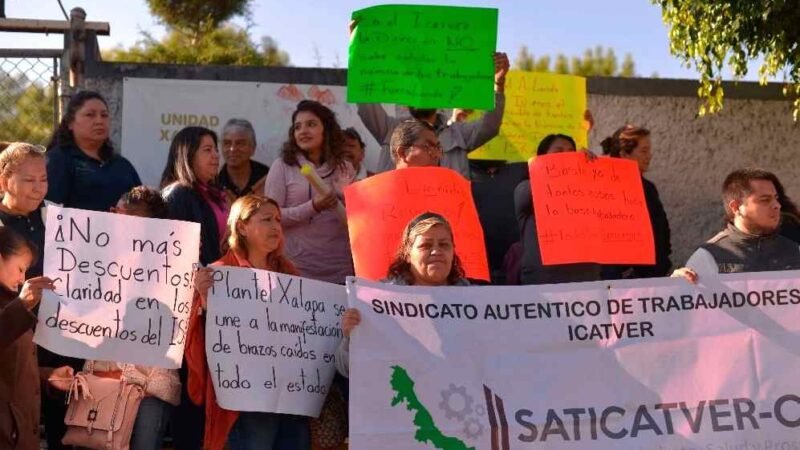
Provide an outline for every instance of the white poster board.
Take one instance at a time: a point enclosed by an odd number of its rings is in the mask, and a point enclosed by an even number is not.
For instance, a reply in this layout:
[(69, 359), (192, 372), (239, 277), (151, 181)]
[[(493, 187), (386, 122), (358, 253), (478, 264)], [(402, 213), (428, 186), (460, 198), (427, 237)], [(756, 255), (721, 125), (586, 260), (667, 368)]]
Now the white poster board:
[(696, 288), (682, 279), (655, 279), (613, 283), (589, 283), (518, 287), (458, 287), (432, 288), (393, 286), (352, 278), (348, 284), (349, 302), (361, 311), (362, 321), (350, 339), (350, 449), (555, 449), (776, 449), (797, 447), (800, 416), (800, 272), (724, 275)]
[(214, 286), (209, 293), (206, 323), (206, 355), (217, 402), (225, 410), (271, 412), (318, 417), (335, 372), (335, 351), (342, 338), (340, 322), (346, 303), (346, 294), (344, 286), (288, 275), (253, 269), (226, 267), (215, 267)]
[(194, 265), (199, 258), (200, 224), (179, 221), (143, 218), (124, 215), (48, 206), (44, 258), (44, 274), (55, 281), (56, 291), (45, 291), (39, 310), (34, 342), (57, 354), (86, 359), (104, 360), (169, 368), (181, 367), (193, 291)]
[(292, 114), (298, 102), (305, 99), (318, 101), (333, 110), (342, 128), (355, 127), (366, 144), (366, 164), (371, 170), (377, 165), (380, 146), (366, 129), (358, 116), (356, 106), (346, 103), (345, 86), (339, 86), (246, 82), (125, 78), (123, 82), (122, 131), (121, 152), (136, 168), (144, 184), (157, 187), (166, 162), (169, 146), (173, 136), (184, 127), (192, 125), (207, 127), (216, 132), (221, 140), (222, 128), (230, 118), (242, 118), (251, 121), (256, 132), (257, 148), (254, 160), (270, 165), (280, 154), (282, 144), (287, 140)]

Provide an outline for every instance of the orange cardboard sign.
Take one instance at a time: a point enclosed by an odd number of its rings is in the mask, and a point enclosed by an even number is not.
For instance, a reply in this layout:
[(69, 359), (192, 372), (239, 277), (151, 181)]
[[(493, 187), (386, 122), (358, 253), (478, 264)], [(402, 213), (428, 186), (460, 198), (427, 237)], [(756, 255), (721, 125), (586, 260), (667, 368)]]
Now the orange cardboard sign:
[(483, 232), (473, 200), (470, 183), (454, 170), (438, 167), (418, 167), (388, 171), (368, 178), (348, 186), (345, 190), (345, 198), (350, 240), (356, 275), (373, 280), (383, 280), (400, 244), (403, 230), (411, 219), (422, 213), (429, 211), (441, 214), (449, 221), (454, 231), (455, 251), (461, 260), (468, 277), (489, 280), (489, 272)]
[(604, 264), (655, 264), (654, 240), (640, 174), (636, 163), (630, 160), (603, 157), (590, 161), (584, 153), (571, 152), (540, 156), (529, 162), (529, 168), (538, 239), (544, 265), (592, 262)]

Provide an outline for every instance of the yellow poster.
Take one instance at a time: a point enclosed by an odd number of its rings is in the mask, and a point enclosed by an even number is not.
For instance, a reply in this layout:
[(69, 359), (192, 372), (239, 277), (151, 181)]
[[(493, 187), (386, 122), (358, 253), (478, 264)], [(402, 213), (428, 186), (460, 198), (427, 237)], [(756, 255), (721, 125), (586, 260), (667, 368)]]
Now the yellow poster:
[(520, 71), (510, 71), (507, 76), (505, 90), (506, 102), (503, 120), (499, 135), (480, 148), (470, 153), (470, 159), (482, 159), (516, 161), (526, 161), (536, 153), (536, 149), (540, 141), (549, 134), (558, 133), (573, 137), (579, 149), (588, 147), (587, 131), (584, 125), (583, 115), (587, 105), (585, 78), (578, 76)]

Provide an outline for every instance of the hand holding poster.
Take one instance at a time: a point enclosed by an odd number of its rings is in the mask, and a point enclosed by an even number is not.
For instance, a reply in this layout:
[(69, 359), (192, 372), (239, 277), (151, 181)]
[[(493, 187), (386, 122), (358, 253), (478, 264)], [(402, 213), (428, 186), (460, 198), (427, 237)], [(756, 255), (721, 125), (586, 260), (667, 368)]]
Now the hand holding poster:
[(461, 258), (467, 277), (489, 280), (489, 272), (483, 232), (473, 200), (470, 183), (455, 171), (438, 167), (415, 167), (385, 172), (350, 185), (344, 190), (350, 240), (356, 275), (373, 280), (383, 279), (401, 241), (402, 232), (410, 220), (422, 213), (430, 211), (443, 215), (450, 223), (454, 232), (456, 254)]
[(39, 310), (35, 339), (36, 343), (58, 354), (86, 359), (108, 360), (170, 368), (180, 368), (192, 297), (194, 265), (198, 260), (200, 243), (200, 225), (195, 223), (146, 218), (49, 206), (47, 210), (46, 240), (49, 244), (44, 251), (44, 274), (55, 280), (55, 292), (45, 291)]
[(219, 405), (228, 410), (282, 413), (317, 417), (328, 393), (335, 371), (335, 351), (342, 338), (340, 319), (345, 309), (346, 295), (344, 287), (314, 280), (259, 270), (228, 267), (216, 267), (213, 278), (215, 282), (209, 294), (206, 322), (206, 354), (216, 397)]
[(531, 161), (529, 167), (536, 226), (543, 265), (594, 262), (604, 264), (653, 264), (655, 260), (654, 238), (639, 171), (636, 162), (613, 158), (597, 158), (591, 161), (584, 153), (568, 152), (541, 156)]
[(348, 69), (347, 100), (351, 103), (394, 103), (424, 108), (460, 107), (490, 110), (494, 107), (494, 66), (492, 56), (496, 49), (498, 9), (481, 8), (408, 5), (382, 5), (355, 11), (352, 17), (356, 24), (350, 43)]
[(351, 302), (363, 316), (350, 341), (350, 448), (394, 450), (453, 449), (690, 449), (776, 449), (797, 447), (800, 355), (800, 271), (727, 275), (698, 288), (678, 279), (649, 279), (606, 284), (601, 282), (519, 287), (455, 287), (433, 288), (394, 286), (351, 278), (348, 287)]
[(545, 136), (556, 133), (565, 134), (575, 139), (578, 148), (588, 148), (587, 130), (584, 125), (584, 114), (587, 108), (586, 81), (584, 77), (547, 73), (540, 73), (514, 70), (507, 74), (505, 89), (505, 107), (503, 119), (499, 134), (485, 145), (469, 154), (470, 159), (482, 159), (516, 161), (525, 161), (535, 156), (538, 145)]

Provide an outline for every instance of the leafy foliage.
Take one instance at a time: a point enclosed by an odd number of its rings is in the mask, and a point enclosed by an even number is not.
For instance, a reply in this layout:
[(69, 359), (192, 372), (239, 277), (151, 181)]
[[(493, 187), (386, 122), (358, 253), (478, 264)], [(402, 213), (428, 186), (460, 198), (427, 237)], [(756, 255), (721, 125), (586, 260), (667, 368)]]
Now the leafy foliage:
[(250, 0), (146, 0), (151, 12), (160, 18), (162, 22), (170, 28), (180, 31), (195, 37), (208, 33), (216, 29), (223, 23), (237, 16), (249, 15)]
[(128, 49), (117, 48), (103, 54), (103, 59), (117, 61), (157, 63), (236, 65), (281, 66), (289, 65), (289, 56), (278, 48), (275, 42), (270, 37), (262, 37), (260, 44), (254, 44), (246, 30), (230, 25), (226, 25), (195, 38), (173, 29), (160, 41), (147, 34), (134, 46)]
[(12, 77), (0, 71), (0, 90), (4, 93), (0, 105), (0, 141), (21, 141), (36, 144), (44, 144), (50, 136), (53, 128), (54, 102), (54, 94), (52, 86), (29, 82), (24, 76)]
[(626, 54), (621, 67), (613, 49), (605, 49), (601, 46), (586, 50), (582, 57), (575, 57), (569, 58), (561, 53), (556, 56), (554, 63), (551, 68), (552, 57), (546, 55), (538, 58), (531, 54), (525, 45), (520, 50), (514, 62), (515, 69), (539, 72), (551, 72), (584, 76), (608, 76), (631, 77), (635, 76), (635, 65), (631, 54)]
[(700, 77), (699, 97), (705, 101), (700, 110), (700, 115), (719, 111), (723, 105), (722, 71), (727, 65), (736, 80), (748, 74), (748, 61), (764, 58), (758, 72), (760, 82), (765, 85), (770, 78), (775, 78), (780, 74), (786, 83), (784, 94), (794, 96), (794, 120), (800, 119), (800, 6), (796, 0), (748, 0), (726, 1), (704, 0), (651, 0), (661, 7), (663, 19), (668, 26), (671, 52), (685, 63), (687, 67), (696, 69)]

